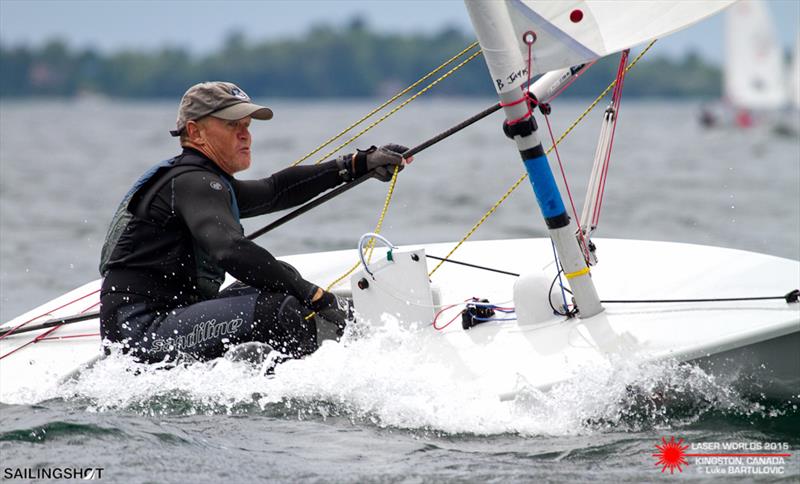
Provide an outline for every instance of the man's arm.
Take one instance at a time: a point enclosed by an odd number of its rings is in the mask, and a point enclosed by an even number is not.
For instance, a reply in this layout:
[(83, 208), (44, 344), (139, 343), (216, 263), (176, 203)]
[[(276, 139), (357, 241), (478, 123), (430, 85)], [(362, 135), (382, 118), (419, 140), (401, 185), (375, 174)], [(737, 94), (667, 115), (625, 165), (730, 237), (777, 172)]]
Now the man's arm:
[(231, 211), (230, 195), (226, 186), (218, 176), (205, 172), (190, 172), (176, 176), (174, 180), (174, 211), (182, 218), (197, 244), (203, 249), (226, 271), (244, 283), (263, 290), (292, 294), (301, 301), (307, 303), (312, 299), (318, 288), (313, 284), (305, 280), (298, 274), (288, 269), (266, 250), (246, 238), (240, 225)]
[[(404, 159), (401, 155), (409, 150), (405, 146), (397, 144), (388, 144), (378, 148), (374, 146), (366, 150), (362, 150), (319, 165), (290, 167), (261, 180), (243, 181), (234, 180), (233, 185), (236, 192), (241, 216), (245, 218), (297, 206), (309, 200), (322, 192), (335, 187), (345, 181), (356, 179), (371, 171), (377, 179), (385, 182), (390, 181), (396, 169), (402, 170)], [(409, 157), (405, 162), (411, 162), (414, 157)]]
[(298, 166), (284, 169), (264, 179), (243, 181), (236, 180), (232, 182), (236, 191), (240, 213), (243, 218), (255, 216), (289, 208), (299, 205), (311, 199), (317, 195), (342, 183), (344, 180), (341, 174), (340, 162), (335, 160), (318, 165)]

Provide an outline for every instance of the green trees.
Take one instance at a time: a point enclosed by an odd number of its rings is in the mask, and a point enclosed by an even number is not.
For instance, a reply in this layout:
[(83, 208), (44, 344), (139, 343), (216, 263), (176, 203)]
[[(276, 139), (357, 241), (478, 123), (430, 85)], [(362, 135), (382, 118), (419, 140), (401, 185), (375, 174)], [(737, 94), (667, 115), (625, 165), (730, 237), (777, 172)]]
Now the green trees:
[[(67, 96), (94, 93), (124, 98), (178, 98), (190, 84), (206, 80), (232, 80), (243, 86), (253, 97), (385, 97), (408, 85), (474, 41), (473, 37), (453, 28), (446, 28), (437, 33), (406, 35), (372, 32), (362, 20), (355, 18), (343, 29), (320, 25), (313, 27), (301, 37), (255, 42), (236, 32), (231, 32), (218, 51), (199, 57), (179, 48), (164, 48), (158, 51), (123, 51), (103, 55), (94, 50), (73, 50), (62, 40), (55, 39), (38, 48), (0, 45), (0, 97)], [(659, 58), (643, 60), (626, 83), (626, 96), (718, 96), (720, 89), (720, 69), (705, 64), (694, 54), (680, 61)], [(493, 97), (494, 93), (484, 61), (475, 59), (432, 91), (434, 95), (481, 96)], [(567, 95), (594, 96), (615, 76), (617, 60), (612, 58), (601, 61), (591, 69), (568, 91)]]

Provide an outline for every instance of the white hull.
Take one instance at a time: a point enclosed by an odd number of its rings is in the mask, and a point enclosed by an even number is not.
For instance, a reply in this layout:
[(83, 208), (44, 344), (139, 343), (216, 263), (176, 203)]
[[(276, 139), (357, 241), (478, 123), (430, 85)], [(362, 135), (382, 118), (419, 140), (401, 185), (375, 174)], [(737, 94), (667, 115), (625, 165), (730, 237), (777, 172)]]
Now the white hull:
[[(800, 394), (800, 306), (780, 300), (734, 302), (605, 304), (606, 311), (591, 318), (566, 320), (559, 316), (540, 324), (523, 325), (515, 321), (485, 323), (464, 332), (458, 320), (442, 331), (435, 331), (426, 320), (421, 327), (421, 341), (433, 359), (439, 360), (455, 379), (480, 383), (489, 393), (511, 398), (521, 385), (544, 389), (568, 380), (588, 366), (616, 359), (695, 361), (719, 377), (748, 384), (744, 389), (777, 399)], [(602, 239), (596, 241), (600, 263), (592, 272), (601, 299), (671, 299), (722, 298), (783, 295), (800, 285), (800, 262), (731, 249), (674, 243)], [(40, 341), (0, 360), (0, 402), (28, 401), (99, 355), (99, 336)], [(467, 243), (454, 255), (455, 259), (513, 272), (527, 273), (539, 271), (551, 278), (555, 275), (550, 239), (518, 239)], [(446, 263), (431, 279), (441, 292), (440, 303), (454, 303), (475, 296), (510, 305), (514, 277)], [(344, 273), (357, 259), (354, 250), (286, 256), (309, 280), (325, 283)], [(98, 289), (100, 281), (95, 281), (10, 322), (5, 329)], [(71, 336), (99, 332), (95, 320), (64, 326), (50, 336)], [(57, 317), (75, 314), (97, 302), (97, 292), (51, 315)], [(33, 331), (0, 340), (1, 356), (36, 336)], [(429, 255), (444, 256), (453, 244), (430, 244), (423, 247)], [(532, 294), (545, 303), (547, 294)]]

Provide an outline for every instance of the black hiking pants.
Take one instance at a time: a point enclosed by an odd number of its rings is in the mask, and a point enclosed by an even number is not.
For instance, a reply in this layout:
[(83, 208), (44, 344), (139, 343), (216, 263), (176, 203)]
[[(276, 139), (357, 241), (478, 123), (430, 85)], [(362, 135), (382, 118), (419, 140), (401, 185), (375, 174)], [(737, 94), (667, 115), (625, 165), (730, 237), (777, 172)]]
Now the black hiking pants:
[(101, 297), (101, 336), (104, 341), (122, 344), (124, 353), (133, 354), (139, 361), (150, 363), (176, 360), (181, 354), (203, 361), (220, 357), (233, 345), (252, 341), (266, 343), (286, 355), (297, 358), (310, 354), (318, 348), (317, 330), (315, 318), (306, 318), (313, 312), (292, 295), (267, 293), (237, 282), (218, 294), (215, 298), (182, 307), (170, 308), (146, 296), (123, 292), (104, 292)]

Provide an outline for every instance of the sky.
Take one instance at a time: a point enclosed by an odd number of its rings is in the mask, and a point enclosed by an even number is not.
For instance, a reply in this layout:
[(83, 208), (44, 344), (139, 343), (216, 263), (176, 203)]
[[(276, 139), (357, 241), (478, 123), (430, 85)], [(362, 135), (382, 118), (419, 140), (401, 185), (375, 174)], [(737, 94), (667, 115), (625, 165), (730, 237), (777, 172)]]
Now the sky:
[[(198, 55), (215, 50), (232, 31), (242, 31), (252, 41), (302, 35), (314, 24), (343, 25), (356, 16), (364, 18), (373, 29), (386, 32), (434, 32), (446, 26), (454, 26), (465, 31), (471, 29), (468, 16), (461, 0), (132, 0), (0, 0), (0, 41), (5, 45), (39, 45), (55, 37), (65, 40), (72, 47), (93, 47), (104, 52), (112, 52), (125, 49), (150, 50), (168, 46), (185, 48)], [(656, 44), (655, 53), (671, 56), (680, 56), (689, 51), (696, 51), (707, 60), (720, 63), (723, 55), (723, 22), (721, 16), (716, 16), (675, 34)], [(800, 0), (766, 0), (782, 43), (787, 49), (793, 48), (800, 23)]]

